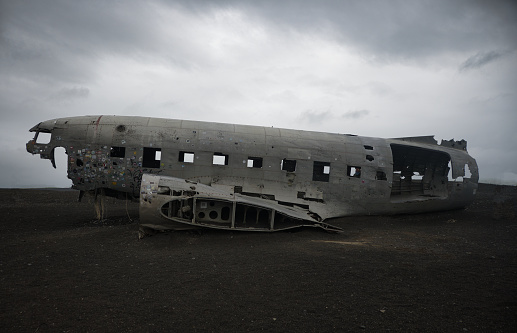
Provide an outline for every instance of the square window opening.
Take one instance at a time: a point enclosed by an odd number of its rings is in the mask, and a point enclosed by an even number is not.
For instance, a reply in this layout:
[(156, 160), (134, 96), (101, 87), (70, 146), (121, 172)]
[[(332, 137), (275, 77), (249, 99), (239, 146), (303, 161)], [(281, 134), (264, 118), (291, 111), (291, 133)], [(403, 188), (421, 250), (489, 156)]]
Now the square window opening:
[[(143, 157), (142, 166), (145, 168), (160, 168), (161, 153), (161, 148), (151, 148), (145, 147), (143, 150)], [(160, 159), (157, 159), (158, 156)]]
[(193, 152), (189, 152), (181, 151), (179, 153), (179, 157), (178, 161), (181, 162), (190, 163), (194, 163), (194, 156), (195, 156)]
[(382, 171), (377, 171), (376, 174), (376, 180), (385, 180), (383, 181), (387, 180), (386, 173)]
[(313, 181), (321, 181), (328, 182), (329, 180), (330, 168), (330, 164), (331, 163), (327, 162), (314, 161), (313, 170)]
[(293, 160), (283, 159), (281, 163), (281, 170), (283, 170), (289, 172), (295, 172), (296, 166), (296, 160)]
[(214, 153), (213, 158), (213, 165), (228, 165), (228, 155), (227, 155), (220, 153)]
[(248, 157), (247, 163), (247, 167), (252, 168), (262, 168), (263, 161), (262, 157)]
[(347, 166), (347, 173), (349, 177), (360, 178), (361, 178), (361, 167), (359, 166)]

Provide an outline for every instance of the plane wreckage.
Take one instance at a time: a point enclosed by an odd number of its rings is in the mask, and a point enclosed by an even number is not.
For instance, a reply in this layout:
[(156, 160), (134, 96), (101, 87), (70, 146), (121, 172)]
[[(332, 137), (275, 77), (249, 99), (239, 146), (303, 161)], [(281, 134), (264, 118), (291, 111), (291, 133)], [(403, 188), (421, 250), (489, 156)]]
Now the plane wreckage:
[[(478, 185), (478, 170), (476, 162), (466, 151), (466, 141), (442, 141), (440, 145), (430, 136), (387, 139), (266, 127), (132, 116), (81, 116), (43, 121), (29, 130), (36, 135), (26, 145), (27, 151), (50, 161), (55, 168), (54, 153), (55, 147), (64, 147), (68, 156), (68, 176), (73, 182), (72, 188), (80, 190), (80, 196), (86, 192), (95, 193), (100, 190), (108, 196), (140, 199), (140, 230), (182, 230), (204, 227), (229, 230), (274, 231), (304, 226), (320, 227), (330, 231), (341, 230), (325, 222), (332, 218), (355, 215), (379, 215), (435, 211), (462, 208), (472, 202)], [(50, 133), (49, 142), (40, 142), (40, 133)]]

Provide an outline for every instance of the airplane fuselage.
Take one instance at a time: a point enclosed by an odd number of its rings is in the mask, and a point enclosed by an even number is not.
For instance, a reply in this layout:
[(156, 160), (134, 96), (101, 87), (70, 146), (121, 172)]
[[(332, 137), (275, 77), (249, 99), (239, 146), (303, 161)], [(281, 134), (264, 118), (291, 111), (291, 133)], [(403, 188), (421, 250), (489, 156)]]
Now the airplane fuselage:
[[(464, 207), (472, 201), (477, 187), (478, 173), (475, 160), (467, 154), (465, 141), (446, 141), (439, 145), (430, 137), (388, 139), (265, 127), (182, 120), (124, 116), (85, 116), (55, 119), (40, 123), (31, 129), (36, 136), (26, 144), (28, 152), (54, 161), (54, 148), (64, 147), (68, 156), (68, 177), (73, 181), (73, 188), (83, 191), (103, 189), (110, 195), (124, 194), (137, 198), (141, 195), (143, 174), (181, 179), (209, 186), (215, 189), (252, 198), (259, 198), (279, 205), (300, 207), (318, 216), (320, 220), (341, 216), (373, 214), (391, 214), (440, 210)], [(49, 143), (38, 143), (39, 132), (52, 133)]]

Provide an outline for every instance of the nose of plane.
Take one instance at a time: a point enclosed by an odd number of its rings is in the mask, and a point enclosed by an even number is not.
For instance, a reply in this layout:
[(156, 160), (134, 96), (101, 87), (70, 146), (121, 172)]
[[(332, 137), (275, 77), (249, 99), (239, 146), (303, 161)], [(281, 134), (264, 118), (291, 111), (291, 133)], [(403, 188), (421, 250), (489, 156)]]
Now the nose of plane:
[(30, 154), (35, 154), (34, 143), (35, 145), (35, 141), (36, 140), (33, 139), (29, 140), (26, 144), (26, 148), (27, 152), (32, 153)]

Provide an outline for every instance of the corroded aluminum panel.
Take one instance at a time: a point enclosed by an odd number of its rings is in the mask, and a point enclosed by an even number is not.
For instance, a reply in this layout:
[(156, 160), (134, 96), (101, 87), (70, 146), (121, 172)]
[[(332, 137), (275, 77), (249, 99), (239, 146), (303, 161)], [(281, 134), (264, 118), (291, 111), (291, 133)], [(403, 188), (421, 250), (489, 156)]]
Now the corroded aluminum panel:
[(246, 231), (265, 231), (270, 232), (302, 227), (317, 227), (336, 232), (342, 229), (322, 222), (318, 216), (306, 209), (281, 205), (274, 201), (256, 197), (249, 197), (234, 192), (234, 188), (230, 186), (210, 186), (183, 179), (144, 174), (141, 182), (140, 203), (140, 217), (141, 233), (145, 233), (147, 229), (164, 230), (183, 230), (197, 228), (209, 228)]
[[(473, 200), (479, 176), (475, 160), (466, 152), (466, 141), (446, 141), (439, 145), (431, 137), (387, 139), (252, 126), (142, 117), (116, 116), (86, 116), (55, 119), (40, 123), (29, 130), (36, 135), (27, 144), (27, 151), (54, 162), (54, 148), (64, 147), (68, 156), (68, 177), (73, 181), (73, 187), (82, 191), (105, 190), (108, 195), (140, 198), (143, 174), (158, 175), (162, 181), (168, 177), (194, 182), (220, 192), (231, 193), (233, 202), (246, 202), (255, 207), (267, 207), (261, 218), (290, 206), (299, 207), (324, 221), (331, 218), (351, 215), (390, 214), (431, 211), (464, 207)], [(41, 133), (51, 133), (50, 141), (42, 144), (37, 137)], [(214, 164), (214, 155), (225, 157), (222, 165)], [(248, 165), (250, 158), (260, 161), (255, 168)], [(192, 159), (185, 160), (185, 153)], [(182, 222), (182, 226), (193, 227)]]

